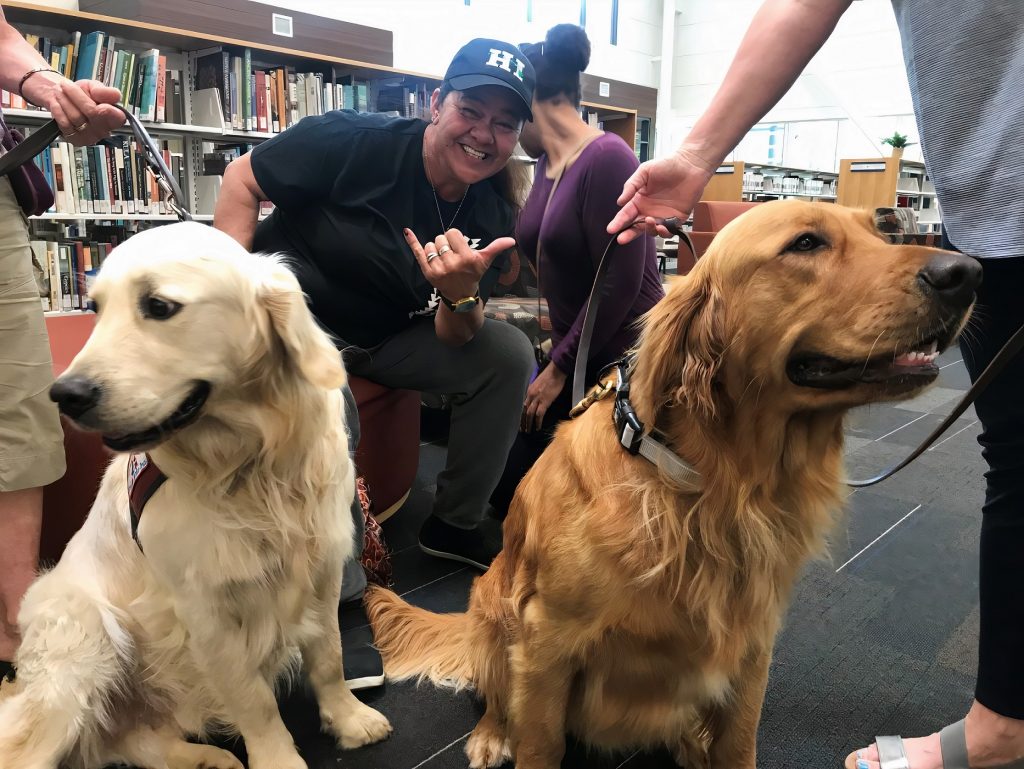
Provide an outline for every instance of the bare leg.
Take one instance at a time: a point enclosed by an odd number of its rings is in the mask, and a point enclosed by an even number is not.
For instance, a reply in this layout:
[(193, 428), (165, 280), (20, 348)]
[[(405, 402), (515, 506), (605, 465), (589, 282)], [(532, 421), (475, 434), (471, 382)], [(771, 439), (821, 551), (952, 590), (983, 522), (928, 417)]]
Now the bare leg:
[(0, 492), (0, 519), (4, 532), (0, 539), (0, 659), (9, 661), (13, 660), (20, 641), (17, 623), (17, 616), (23, 595), (37, 574), (42, 514), (43, 490), (39, 488)]

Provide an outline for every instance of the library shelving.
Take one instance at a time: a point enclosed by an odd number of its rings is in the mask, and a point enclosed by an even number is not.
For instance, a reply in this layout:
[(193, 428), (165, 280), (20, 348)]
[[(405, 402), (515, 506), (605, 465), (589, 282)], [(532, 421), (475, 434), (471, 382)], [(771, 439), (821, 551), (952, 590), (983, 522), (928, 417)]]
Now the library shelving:
[(581, 115), (586, 122), (621, 137), (637, 154), (641, 161), (648, 159), (653, 141), (658, 91), (654, 88), (624, 82), (583, 72), (581, 79)]
[[(394, 69), (391, 32), (279, 9), (247, 0), (172, 3), (147, 0), (80, 0), (79, 11), (5, 0), (5, 15), (53, 67), (72, 79), (94, 78), (115, 86), (160, 147), (196, 220), (210, 222), (226, 163), (306, 116), (341, 107), (423, 117), (440, 76)], [(58, 139), (35, 160), (56, 193), (52, 210), (31, 219), (31, 237), (44, 308), (58, 314), (82, 310), (90, 282), (109, 250), (140, 229), (177, 220), (164, 206), (127, 127), (96, 147), (78, 148)], [(15, 94), (3, 91), (0, 98), (6, 120), (29, 134), (52, 116), (25, 103)], [(287, 19), (293, 38), (271, 36), (270, 20)]]
[[(230, 161), (306, 116), (342, 108), (428, 118), (430, 94), (441, 84), (441, 75), (395, 69), (392, 32), (245, 0), (80, 0), (78, 10), (4, 0), (5, 15), (56, 69), (72, 79), (95, 78), (120, 88), (125, 103), (154, 138), (183, 191), (195, 220), (211, 221), (224, 169)], [(128, 127), (93, 148), (77, 148), (59, 139), (36, 160), (55, 190), (56, 205), (31, 221), (37, 263), (49, 274), (51, 311), (76, 311), (83, 305), (89, 283), (109, 249), (141, 228), (161, 225), (177, 219), (163, 204)], [(582, 80), (585, 107), (598, 115), (606, 129), (619, 135), (632, 147), (651, 143), (658, 90), (584, 74)], [(0, 90), (0, 105), (8, 122), (29, 134), (51, 118), (49, 113), (26, 104), (15, 94)]]
[(935, 188), (922, 162), (903, 159), (900, 155), (886, 157), (851, 159), (843, 159), (840, 163), (840, 188), (839, 203), (848, 206), (863, 208), (893, 207), (913, 210), (919, 233), (937, 233), (941, 226), (941, 213), (935, 193)]
[(801, 169), (778, 165), (736, 161), (721, 164), (707, 186), (701, 199), (708, 201), (764, 201), (783, 198), (796, 198), (834, 202), (837, 198), (838, 174), (833, 172)]

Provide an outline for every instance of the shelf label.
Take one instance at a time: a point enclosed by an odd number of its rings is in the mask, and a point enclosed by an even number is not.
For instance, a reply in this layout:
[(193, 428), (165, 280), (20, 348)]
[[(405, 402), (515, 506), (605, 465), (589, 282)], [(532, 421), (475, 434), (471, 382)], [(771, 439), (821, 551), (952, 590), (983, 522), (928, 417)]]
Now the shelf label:
[(610, 86), (609, 82), (603, 81), (599, 81), (599, 95), (606, 98), (610, 96)]
[(883, 171), (887, 168), (885, 162), (853, 162), (850, 167), (851, 172), (866, 172)]
[(735, 170), (734, 166), (730, 165), (723, 165), (718, 167), (716, 171), (716, 175), (721, 174), (734, 174)]

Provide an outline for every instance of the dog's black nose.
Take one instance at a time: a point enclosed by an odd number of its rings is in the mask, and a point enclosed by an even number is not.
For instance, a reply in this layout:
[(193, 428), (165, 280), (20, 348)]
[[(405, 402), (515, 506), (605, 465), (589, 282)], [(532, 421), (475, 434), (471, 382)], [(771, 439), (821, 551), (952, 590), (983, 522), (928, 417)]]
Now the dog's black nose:
[(974, 299), (976, 288), (980, 285), (982, 278), (982, 268), (978, 259), (951, 252), (943, 252), (932, 258), (918, 273), (918, 280), (941, 298), (945, 302), (956, 307), (968, 307)]
[(50, 399), (58, 404), (59, 410), (71, 418), (78, 418), (98, 403), (101, 393), (101, 388), (93, 381), (87, 378), (79, 376), (72, 376), (59, 378), (51, 387), (49, 393)]

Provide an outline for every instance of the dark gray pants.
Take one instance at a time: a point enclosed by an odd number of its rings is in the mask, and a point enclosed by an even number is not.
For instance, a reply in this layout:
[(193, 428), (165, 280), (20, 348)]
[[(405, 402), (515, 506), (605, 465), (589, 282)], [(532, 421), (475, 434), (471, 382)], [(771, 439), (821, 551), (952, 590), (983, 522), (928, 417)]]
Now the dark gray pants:
[[(447, 346), (437, 338), (432, 318), (417, 319), (409, 328), (371, 349), (347, 347), (343, 354), (348, 372), (388, 387), (447, 396), (452, 404), (446, 468), (438, 476), (433, 513), (449, 524), (464, 529), (474, 528), (483, 517), (490, 495), (502, 475), (509, 451), (518, 431), (526, 389), (535, 364), (532, 348), (527, 336), (510, 324), (488, 319), (470, 342), (460, 347)], [(354, 564), (346, 564), (343, 581), (343, 601), (360, 596), (366, 581), (358, 562), (362, 549), (363, 516), (356, 499), (352, 512), (357, 521), (357, 550)], [(346, 387), (346, 415), (350, 429), (350, 447), (354, 453), (359, 434), (358, 419), (351, 394)]]
[[(360, 598), (365, 590), (367, 582), (365, 574), (360, 561), (363, 550), (364, 538), (364, 517), (358, 494), (355, 494), (351, 507), (351, 513), (354, 524), (354, 547), (353, 556), (344, 564), (340, 599), (342, 603)], [(342, 389), (345, 417), (349, 438), (349, 451), (353, 458), (360, 439), (360, 426), (355, 399), (350, 388), (346, 384)]]

